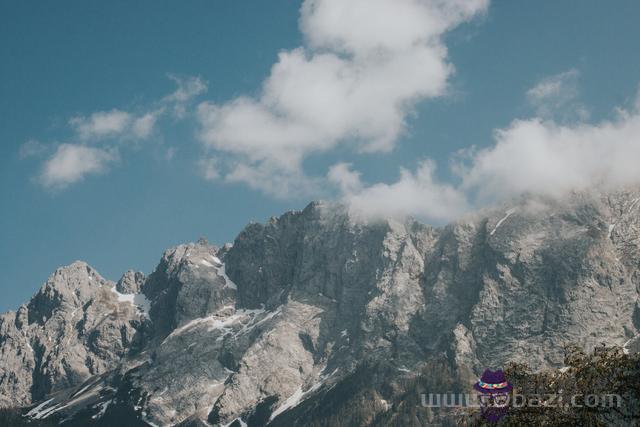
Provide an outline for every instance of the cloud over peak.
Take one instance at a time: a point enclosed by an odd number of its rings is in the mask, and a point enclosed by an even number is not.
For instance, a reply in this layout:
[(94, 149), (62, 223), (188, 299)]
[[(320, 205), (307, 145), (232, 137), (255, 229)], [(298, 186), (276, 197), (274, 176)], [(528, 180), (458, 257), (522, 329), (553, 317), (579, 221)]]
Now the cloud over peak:
[(329, 171), (328, 179), (339, 186), (343, 194), (343, 200), (349, 205), (351, 214), (356, 218), (365, 219), (401, 218), (408, 216), (413, 216), (439, 223), (445, 222), (466, 212), (469, 208), (465, 194), (450, 184), (441, 182), (435, 177), (436, 165), (432, 160), (426, 159), (418, 163), (415, 173), (404, 168), (400, 168), (400, 176), (396, 182), (390, 184), (384, 183), (379, 183), (367, 186), (360, 182), (360, 175), (345, 164), (334, 165)]
[(528, 192), (559, 197), (571, 190), (583, 190), (593, 187), (612, 188), (640, 183), (640, 170), (635, 164), (640, 157), (640, 114), (635, 111), (622, 113), (617, 119), (596, 124), (581, 123), (561, 125), (536, 118), (528, 120), (515, 120), (509, 127), (496, 131), (495, 146), (477, 152), (470, 167), (463, 175), (463, 189), (475, 191), (480, 200), (492, 201)]
[(459, 185), (440, 183), (434, 178), (435, 164), (429, 160), (422, 161), (414, 173), (401, 168), (400, 178), (392, 184), (381, 183), (366, 185), (360, 181), (360, 175), (345, 164), (338, 164), (331, 168), (328, 177), (340, 190), (343, 198), (357, 214), (367, 213), (371, 217), (391, 217), (415, 216), (431, 222), (441, 222), (453, 219), (468, 210), (498, 203), (523, 194), (530, 194), (561, 198), (572, 191), (582, 191), (594, 188), (607, 190), (640, 184), (640, 169), (636, 166), (640, 155), (640, 109), (620, 110), (617, 118), (594, 124), (581, 122), (562, 124), (536, 117), (525, 120), (514, 120), (508, 127), (494, 131), (494, 144), (484, 149), (468, 149), (452, 163), (452, 171), (459, 179)]

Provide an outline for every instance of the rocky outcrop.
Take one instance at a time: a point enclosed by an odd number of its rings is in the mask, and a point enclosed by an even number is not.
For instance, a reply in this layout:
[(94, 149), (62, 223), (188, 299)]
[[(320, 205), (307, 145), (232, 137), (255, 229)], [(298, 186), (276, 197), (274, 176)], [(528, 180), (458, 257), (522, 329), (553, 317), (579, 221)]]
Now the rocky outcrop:
[(140, 294), (143, 285), (145, 281), (145, 274), (131, 270), (127, 270), (116, 284), (116, 289), (119, 293), (126, 294)]
[(0, 316), (0, 350), (3, 362), (0, 366), (0, 397), (6, 405), (25, 405), (43, 398), (51, 393), (74, 386), (93, 376), (114, 369), (123, 358), (135, 348), (144, 319), (138, 308), (115, 291), (115, 284), (104, 279), (92, 268), (84, 262), (75, 262), (69, 266), (60, 268), (49, 278), (28, 304), (23, 306), (15, 313), (10, 312)]
[[(385, 221), (365, 223), (354, 220), (343, 206), (315, 202), (302, 211), (287, 213), (264, 224), (248, 224), (232, 245), (219, 249), (203, 241), (167, 249), (155, 271), (147, 277), (128, 271), (115, 287), (84, 264), (76, 263), (53, 276), (27, 306), (0, 319), (0, 352), (9, 355), (0, 382), (0, 397), (13, 404), (27, 404), (61, 390), (29, 412), (32, 418), (59, 417), (72, 426), (97, 420), (163, 425), (332, 425), (331, 413), (370, 424), (390, 418), (391, 405), (419, 372), (430, 372), (426, 387), (453, 387), (465, 392), (482, 369), (501, 366), (510, 361), (524, 361), (536, 368), (561, 366), (563, 345), (573, 342), (588, 348), (603, 342), (635, 349), (640, 326), (640, 192), (622, 191), (611, 193), (574, 194), (562, 201), (526, 197), (494, 209), (480, 212), (440, 229), (409, 221)], [(51, 347), (67, 339), (81, 358), (67, 353), (53, 357)], [(39, 348), (49, 335), (52, 340), (41, 357)]]

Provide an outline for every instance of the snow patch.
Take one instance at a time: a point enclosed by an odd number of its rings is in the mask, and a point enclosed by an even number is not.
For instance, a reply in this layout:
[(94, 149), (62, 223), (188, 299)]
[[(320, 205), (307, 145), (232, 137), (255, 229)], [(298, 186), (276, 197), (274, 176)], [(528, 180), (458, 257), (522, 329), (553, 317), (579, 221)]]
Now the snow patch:
[(624, 343), (622, 347), (623, 353), (627, 355), (630, 354), (630, 349), (629, 347), (632, 342), (636, 339), (640, 339), (640, 335), (638, 335), (635, 337), (630, 339)]
[(391, 407), (391, 405), (384, 399), (379, 399), (380, 402), (384, 408), (384, 411), (388, 411)]
[(247, 425), (243, 420), (242, 418), (238, 417), (229, 423), (223, 426), (223, 427), (227, 427), (231, 426), (234, 422), (238, 421), (241, 427), (247, 427)]
[(223, 264), (221, 264), (221, 265), (218, 269), (217, 274), (225, 280), (225, 287), (237, 290), (237, 286), (226, 274), (225, 267), (227, 267)]
[(48, 405), (48, 404), (54, 400), (54, 398), (52, 398), (40, 404), (27, 413), (27, 416), (33, 418), (37, 419), (41, 419), (43, 415), (43, 413), (47, 412), (42, 410)]
[(494, 228), (490, 233), (490, 236), (493, 236), (498, 229), (512, 214), (516, 212), (516, 209), (513, 208), (506, 211), (506, 215), (501, 219), (497, 222)]
[(149, 318), (149, 311), (151, 307), (151, 303), (144, 294), (123, 294), (117, 291), (113, 286), (112, 291), (116, 296), (119, 302), (126, 302), (131, 304), (135, 306), (140, 312), (143, 316)]
[(199, 262), (200, 264), (205, 266), (208, 267), (213, 268), (214, 266), (214, 265), (206, 260), (200, 260)]
[(270, 418), (270, 421), (285, 411), (298, 405), (301, 401), (305, 394), (300, 386), (294, 393), (279, 407), (273, 412)]
[[(242, 335), (259, 325), (269, 320), (275, 316), (281, 313), (281, 308), (270, 312), (258, 321), (255, 320), (262, 314), (267, 313), (265, 308), (251, 310), (245, 309), (238, 310), (233, 314), (227, 317), (222, 317), (215, 315), (207, 317), (195, 319), (180, 327), (173, 331), (167, 338), (180, 334), (199, 325), (204, 324), (208, 325), (208, 332), (220, 330), (221, 334), (217, 340), (222, 340), (225, 335), (232, 332), (234, 337)], [(242, 326), (235, 334), (232, 326), (238, 322)]]
[[(333, 372), (327, 375), (325, 374), (321, 374), (318, 381), (314, 384), (310, 388), (303, 392), (301, 386), (280, 406), (271, 414), (270, 421), (282, 413), (287, 410), (295, 407), (303, 401), (306, 396), (316, 391), (322, 387), (327, 379), (337, 373), (339, 369), (337, 367)], [(325, 371), (327, 367), (326, 364), (320, 372)]]
[(92, 419), (96, 420), (97, 419), (101, 419), (105, 414), (108, 408), (112, 402), (112, 400), (108, 400), (110, 401), (102, 402), (95, 408), (100, 410), (99, 411), (98, 413), (92, 416)]

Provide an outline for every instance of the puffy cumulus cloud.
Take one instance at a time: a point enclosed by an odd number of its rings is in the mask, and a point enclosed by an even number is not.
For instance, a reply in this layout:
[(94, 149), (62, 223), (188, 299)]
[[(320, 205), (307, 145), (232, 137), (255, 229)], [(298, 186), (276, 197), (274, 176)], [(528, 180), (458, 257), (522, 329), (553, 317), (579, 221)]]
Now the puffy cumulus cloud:
[(399, 179), (392, 184), (380, 183), (369, 186), (365, 186), (360, 182), (359, 173), (352, 171), (347, 164), (338, 164), (330, 169), (328, 178), (342, 188), (344, 201), (349, 205), (351, 214), (356, 218), (365, 219), (400, 218), (411, 216), (437, 223), (445, 222), (462, 214), (467, 211), (469, 207), (464, 193), (449, 184), (439, 182), (435, 176), (436, 167), (434, 162), (428, 159), (419, 163), (415, 172), (402, 168)]
[(115, 152), (82, 145), (70, 144), (61, 144), (57, 148), (53, 156), (44, 163), (40, 177), (40, 181), (44, 187), (52, 189), (62, 189), (73, 183), (80, 181), (87, 175), (103, 173), (108, 170), (108, 165), (117, 159)]
[(640, 157), (640, 110), (620, 110), (617, 119), (593, 124), (584, 123), (562, 124), (538, 118), (513, 121), (507, 128), (496, 130), (494, 144), (484, 149), (468, 149), (452, 163), (452, 171), (460, 178), (457, 185), (438, 182), (434, 177), (435, 164), (428, 160), (421, 163), (415, 173), (402, 169), (399, 180), (392, 183), (363, 184), (358, 173), (345, 164), (337, 164), (329, 170), (328, 179), (340, 189), (343, 200), (351, 206), (352, 211), (368, 217), (399, 217), (414, 216), (433, 222), (441, 222), (454, 219), (465, 211), (504, 201), (525, 194), (538, 195), (560, 199), (570, 192), (594, 189), (610, 190), (640, 184), (640, 169), (637, 164)]
[(473, 18), (479, 13), (484, 12), (488, 6), (487, 0), (354, 0), (347, 2), (339, 0), (306, 0), (301, 8), (301, 28), (310, 45), (316, 48), (328, 48), (358, 55), (382, 49), (400, 51), (422, 44), (427, 44), (437, 38), (452, 27)]
[(579, 93), (579, 88), (578, 83), (580, 75), (579, 71), (575, 69), (570, 70), (544, 78), (526, 92), (526, 96), (528, 101), (535, 109), (537, 116), (545, 118), (553, 118), (565, 120), (573, 120), (571, 119), (586, 120), (589, 116), (589, 112), (587, 108), (578, 101)]
[(271, 193), (272, 182), (263, 175), (271, 173), (279, 179), (291, 178), (297, 180), (303, 175), (302, 162), (310, 154), (328, 150), (342, 143), (348, 143), (362, 151), (389, 151), (404, 128), (405, 118), (417, 101), (443, 95), (453, 68), (447, 61), (447, 51), (441, 40), (442, 33), (486, 11), (488, 0), (449, 1), (439, 0), (306, 0), (301, 8), (300, 27), (308, 46), (280, 53), (258, 97), (240, 97), (223, 104), (203, 103), (198, 108), (202, 139), (209, 148), (225, 154), (226, 172), (230, 180), (243, 181)]
[(462, 189), (476, 195), (480, 202), (489, 202), (524, 193), (533, 193), (559, 197), (573, 190), (582, 190), (594, 187), (613, 188), (640, 183), (640, 168), (636, 165), (640, 155), (640, 114), (623, 112), (616, 120), (593, 124), (559, 125), (553, 122), (536, 119), (514, 121), (508, 128), (497, 131), (495, 146), (476, 152), (470, 166), (462, 171)]

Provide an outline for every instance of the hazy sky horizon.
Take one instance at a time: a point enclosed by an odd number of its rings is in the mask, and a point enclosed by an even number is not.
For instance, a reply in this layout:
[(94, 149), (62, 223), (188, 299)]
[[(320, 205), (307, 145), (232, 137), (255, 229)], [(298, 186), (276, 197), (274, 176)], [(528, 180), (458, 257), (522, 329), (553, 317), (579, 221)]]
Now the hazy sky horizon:
[(2, 166), (0, 170), (0, 267), (2, 271), (0, 313), (25, 303), (55, 269), (79, 259), (88, 262), (107, 278), (116, 281), (127, 268), (151, 273), (165, 248), (204, 237), (214, 244), (230, 243), (245, 224), (306, 206), (311, 199), (339, 199), (370, 215), (413, 215), (433, 224), (442, 224), (464, 212), (526, 190), (550, 194), (593, 185), (593, 177), (612, 185), (640, 182), (634, 159), (640, 157), (640, 58), (638, 54), (640, 3), (631, 1), (519, 2), (474, 0), (447, 5), (425, 0), (377, 0), (365, 9), (361, 0), (346, 4), (330, 0), (220, 1), (156, 2), (89, 2), (45, 3), (28, 1), (0, 3), (0, 97)]

